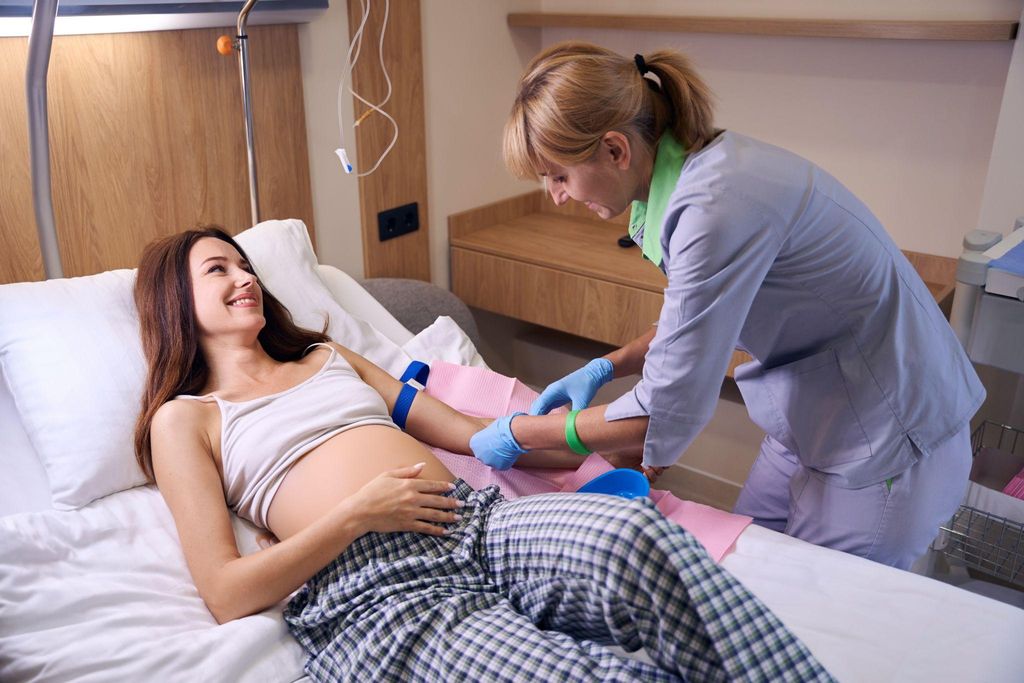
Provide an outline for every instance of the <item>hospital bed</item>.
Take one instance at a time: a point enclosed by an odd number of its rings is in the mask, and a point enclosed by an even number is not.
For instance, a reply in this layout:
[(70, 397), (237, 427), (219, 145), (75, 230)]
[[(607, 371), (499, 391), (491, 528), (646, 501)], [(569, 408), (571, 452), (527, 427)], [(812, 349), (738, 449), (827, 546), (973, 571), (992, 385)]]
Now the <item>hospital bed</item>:
[[(218, 627), (205, 607), (189, 577), (170, 515), (155, 487), (141, 486), (130, 455), (131, 406), (141, 384), (141, 356), (130, 302), (132, 271), (114, 271), (91, 277), (0, 286), (0, 539), (0, 681), (180, 680), (289, 681), (302, 679), (302, 653), (282, 623), (281, 606)], [(936, 581), (751, 526), (742, 533), (722, 563), (789, 626), (840, 681), (1018, 681), (1024, 679), (1024, 611)], [(410, 359), (484, 365), (471, 340), (447, 317), (413, 334), (351, 278), (336, 269), (316, 263), (304, 226), (297, 221), (268, 221), (238, 236), (267, 285), (292, 311), (298, 323), (319, 329), (328, 314), (331, 336), (397, 374)], [(263, 541), (254, 526), (232, 518), (241, 551), (254, 552)]]

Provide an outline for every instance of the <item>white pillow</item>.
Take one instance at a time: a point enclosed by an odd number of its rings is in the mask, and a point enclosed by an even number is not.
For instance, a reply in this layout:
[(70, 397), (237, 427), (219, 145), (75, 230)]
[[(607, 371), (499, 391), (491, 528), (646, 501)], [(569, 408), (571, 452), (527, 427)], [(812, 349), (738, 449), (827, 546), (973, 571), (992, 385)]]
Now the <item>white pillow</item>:
[(133, 456), (132, 435), (146, 370), (132, 295), (134, 270), (115, 270), (93, 276), (0, 286), (0, 363), (25, 430), (47, 473), (52, 503), (57, 509), (74, 509), (110, 493), (136, 486), (146, 481)]
[(429, 365), (438, 360), (454, 364), (487, 368), (486, 363), (467, 334), (449, 316), (439, 316), (431, 325), (421, 331), (402, 346), (402, 350), (411, 357)]
[(347, 313), (333, 296), (318, 275), (317, 262), (305, 225), (298, 219), (266, 221), (235, 236), (236, 241), (242, 246), (267, 289), (289, 309), (296, 324), (317, 331), (322, 330), (325, 317), (329, 318), (328, 334), (335, 341), (367, 358), (394, 376), (399, 377), (413, 359), (396, 344), (368, 323)]
[[(134, 458), (132, 436), (145, 376), (145, 366), (132, 294), (134, 270), (115, 270), (93, 276), (0, 286), (0, 364), (24, 428), (46, 472), (54, 508), (75, 509), (103, 496), (144, 483), (144, 477)], [(332, 297), (314, 270), (316, 264), (304, 224), (295, 220), (265, 222), (237, 236), (270, 290), (290, 309), (297, 323), (321, 330), (324, 312), (330, 316), (330, 335), (398, 376), (412, 358), (367, 324), (348, 315)]]

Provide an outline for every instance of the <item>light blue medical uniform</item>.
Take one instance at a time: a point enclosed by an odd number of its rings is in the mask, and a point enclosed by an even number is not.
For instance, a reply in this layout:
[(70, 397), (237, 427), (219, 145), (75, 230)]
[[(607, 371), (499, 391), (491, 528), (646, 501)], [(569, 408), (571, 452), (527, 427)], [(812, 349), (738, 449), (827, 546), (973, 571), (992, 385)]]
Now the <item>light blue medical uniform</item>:
[(797, 155), (732, 132), (722, 132), (704, 149), (686, 158), (660, 225), (661, 267), (668, 277), (664, 303), (639, 384), (606, 408), (607, 421), (649, 414), (643, 462), (650, 467), (674, 464), (712, 416), (733, 348), (742, 348), (756, 359), (734, 371), (751, 418), (768, 434), (736, 508), (759, 522), (813, 542), (905, 567), (926, 549), (938, 526), (954, 512), (964, 492), (970, 462), (968, 423), (984, 399), (985, 390), (929, 290), (868, 208), (828, 173)]

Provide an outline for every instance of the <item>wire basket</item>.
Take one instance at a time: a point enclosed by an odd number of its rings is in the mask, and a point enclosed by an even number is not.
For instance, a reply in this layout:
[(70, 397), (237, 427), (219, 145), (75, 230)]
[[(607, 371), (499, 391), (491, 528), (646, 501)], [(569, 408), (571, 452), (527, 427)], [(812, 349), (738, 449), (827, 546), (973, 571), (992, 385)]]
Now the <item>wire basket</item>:
[(972, 454), (976, 457), (982, 448), (995, 448), (1014, 455), (1024, 455), (1024, 430), (1019, 429), (991, 421), (983, 421), (974, 431), (971, 436)]
[(947, 533), (947, 544), (944, 551), (948, 556), (960, 559), (966, 566), (1024, 589), (1024, 524), (968, 506), (961, 506), (947, 527), (942, 527)]
[[(1020, 588), (1024, 588), (1024, 524), (968, 505), (961, 505), (949, 523), (941, 528), (946, 533), (943, 551), (947, 556), (961, 560), (966, 566), (984, 574), (991, 576)], [(1010, 454), (1019, 455), (1024, 454), (1024, 430), (985, 420), (971, 435), (972, 452), (975, 457), (984, 448), (996, 448)]]

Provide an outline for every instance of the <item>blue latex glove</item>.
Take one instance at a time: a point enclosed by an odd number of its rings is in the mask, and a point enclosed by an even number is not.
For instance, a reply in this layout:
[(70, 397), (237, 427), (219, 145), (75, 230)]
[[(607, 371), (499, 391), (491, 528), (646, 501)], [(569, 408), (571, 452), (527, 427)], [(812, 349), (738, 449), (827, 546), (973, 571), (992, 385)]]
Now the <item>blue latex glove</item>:
[(532, 404), (529, 410), (529, 415), (539, 415), (546, 414), (551, 410), (571, 401), (573, 411), (587, 407), (599, 388), (612, 379), (614, 370), (613, 364), (605, 358), (598, 358), (591, 361), (581, 368), (549, 385)]
[(519, 456), (526, 452), (518, 443), (512, 434), (510, 426), (513, 418), (525, 413), (519, 412), (499, 418), (483, 429), (472, 436), (470, 440), (470, 447), (476, 458), (485, 464), (497, 470), (507, 470), (514, 465)]

